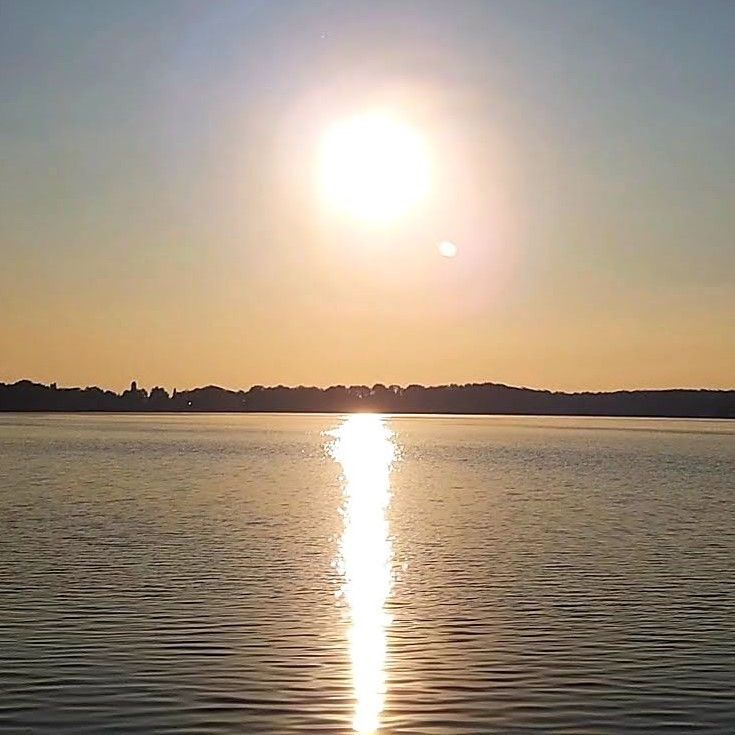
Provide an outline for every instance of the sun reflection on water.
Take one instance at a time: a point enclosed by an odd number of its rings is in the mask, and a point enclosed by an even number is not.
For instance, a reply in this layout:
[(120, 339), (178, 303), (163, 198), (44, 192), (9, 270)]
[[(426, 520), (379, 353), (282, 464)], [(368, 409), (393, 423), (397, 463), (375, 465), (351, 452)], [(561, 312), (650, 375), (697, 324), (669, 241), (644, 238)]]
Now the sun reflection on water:
[(392, 561), (392, 546), (387, 511), (390, 501), (390, 473), (395, 454), (394, 436), (379, 415), (359, 414), (348, 417), (331, 435), (334, 439), (331, 449), (332, 456), (342, 465), (344, 481), (343, 529), (338, 565), (343, 578), (342, 594), (348, 606), (350, 618), (349, 639), (355, 706), (352, 729), (362, 735), (370, 735), (379, 729), (386, 689), (387, 628), (391, 619), (384, 608), (393, 584)]

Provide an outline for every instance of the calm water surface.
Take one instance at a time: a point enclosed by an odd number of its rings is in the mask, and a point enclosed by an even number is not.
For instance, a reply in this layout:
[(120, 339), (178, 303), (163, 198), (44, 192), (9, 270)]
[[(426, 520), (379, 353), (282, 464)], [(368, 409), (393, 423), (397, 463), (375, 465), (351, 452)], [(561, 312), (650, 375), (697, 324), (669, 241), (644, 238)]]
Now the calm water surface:
[(0, 415), (0, 733), (327, 733), (459, 735), (503, 733), (735, 733), (735, 424), (712, 421), (590, 419), (251, 415), (139, 416)]

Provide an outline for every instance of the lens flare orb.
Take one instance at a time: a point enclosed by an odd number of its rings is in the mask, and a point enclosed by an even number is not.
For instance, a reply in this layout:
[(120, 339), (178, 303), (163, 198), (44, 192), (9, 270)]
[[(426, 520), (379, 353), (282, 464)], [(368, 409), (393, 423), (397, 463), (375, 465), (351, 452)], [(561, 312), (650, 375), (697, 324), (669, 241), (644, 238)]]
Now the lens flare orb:
[(437, 246), (439, 252), (443, 257), (448, 258), (453, 258), (457, 256), (458, 250), (457, 246), (452, 242), (448, 240), (444, 240), (439, 242)]

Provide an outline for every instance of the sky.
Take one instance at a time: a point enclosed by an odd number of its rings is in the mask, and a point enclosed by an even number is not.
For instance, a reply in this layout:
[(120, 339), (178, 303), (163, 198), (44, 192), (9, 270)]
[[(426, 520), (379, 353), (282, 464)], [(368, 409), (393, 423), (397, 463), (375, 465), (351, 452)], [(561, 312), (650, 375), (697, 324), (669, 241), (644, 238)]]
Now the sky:
[[(735, 2), (708, 0), (494, 2), (342, 0), (208, 2), (0, 1), (0, 382), (27, 379), (70, 385), (191, 387), (213, 383), (224, 386), (495, 382), (563, 390), (687, 387), (734, 388), (735, 379)], [(364, 221), (329, 207), (319, 196), (320, 154), (331, 126), (376, 110), (384, 111), (419, 135), (430, 163), (430, 189), (420, 203), (388, 223)], [(457, 246), (456, 258), (442, 257), (436, 245), (447, 239)], [(388, 165), (377, 173), (389, 187), (395, 173)]]

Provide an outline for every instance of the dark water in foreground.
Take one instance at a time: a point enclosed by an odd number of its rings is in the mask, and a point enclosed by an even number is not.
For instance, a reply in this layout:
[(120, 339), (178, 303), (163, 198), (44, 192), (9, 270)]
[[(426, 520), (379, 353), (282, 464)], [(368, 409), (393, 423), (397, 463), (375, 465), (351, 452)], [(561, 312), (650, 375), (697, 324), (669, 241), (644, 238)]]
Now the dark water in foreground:
[(488, 418), (351, 418), (331, 416), (2, 416), (0, 425), (0, 733), (417, 733), (435, 735), (483, 733), (735, 733), (735, 424), (711, 421)]

